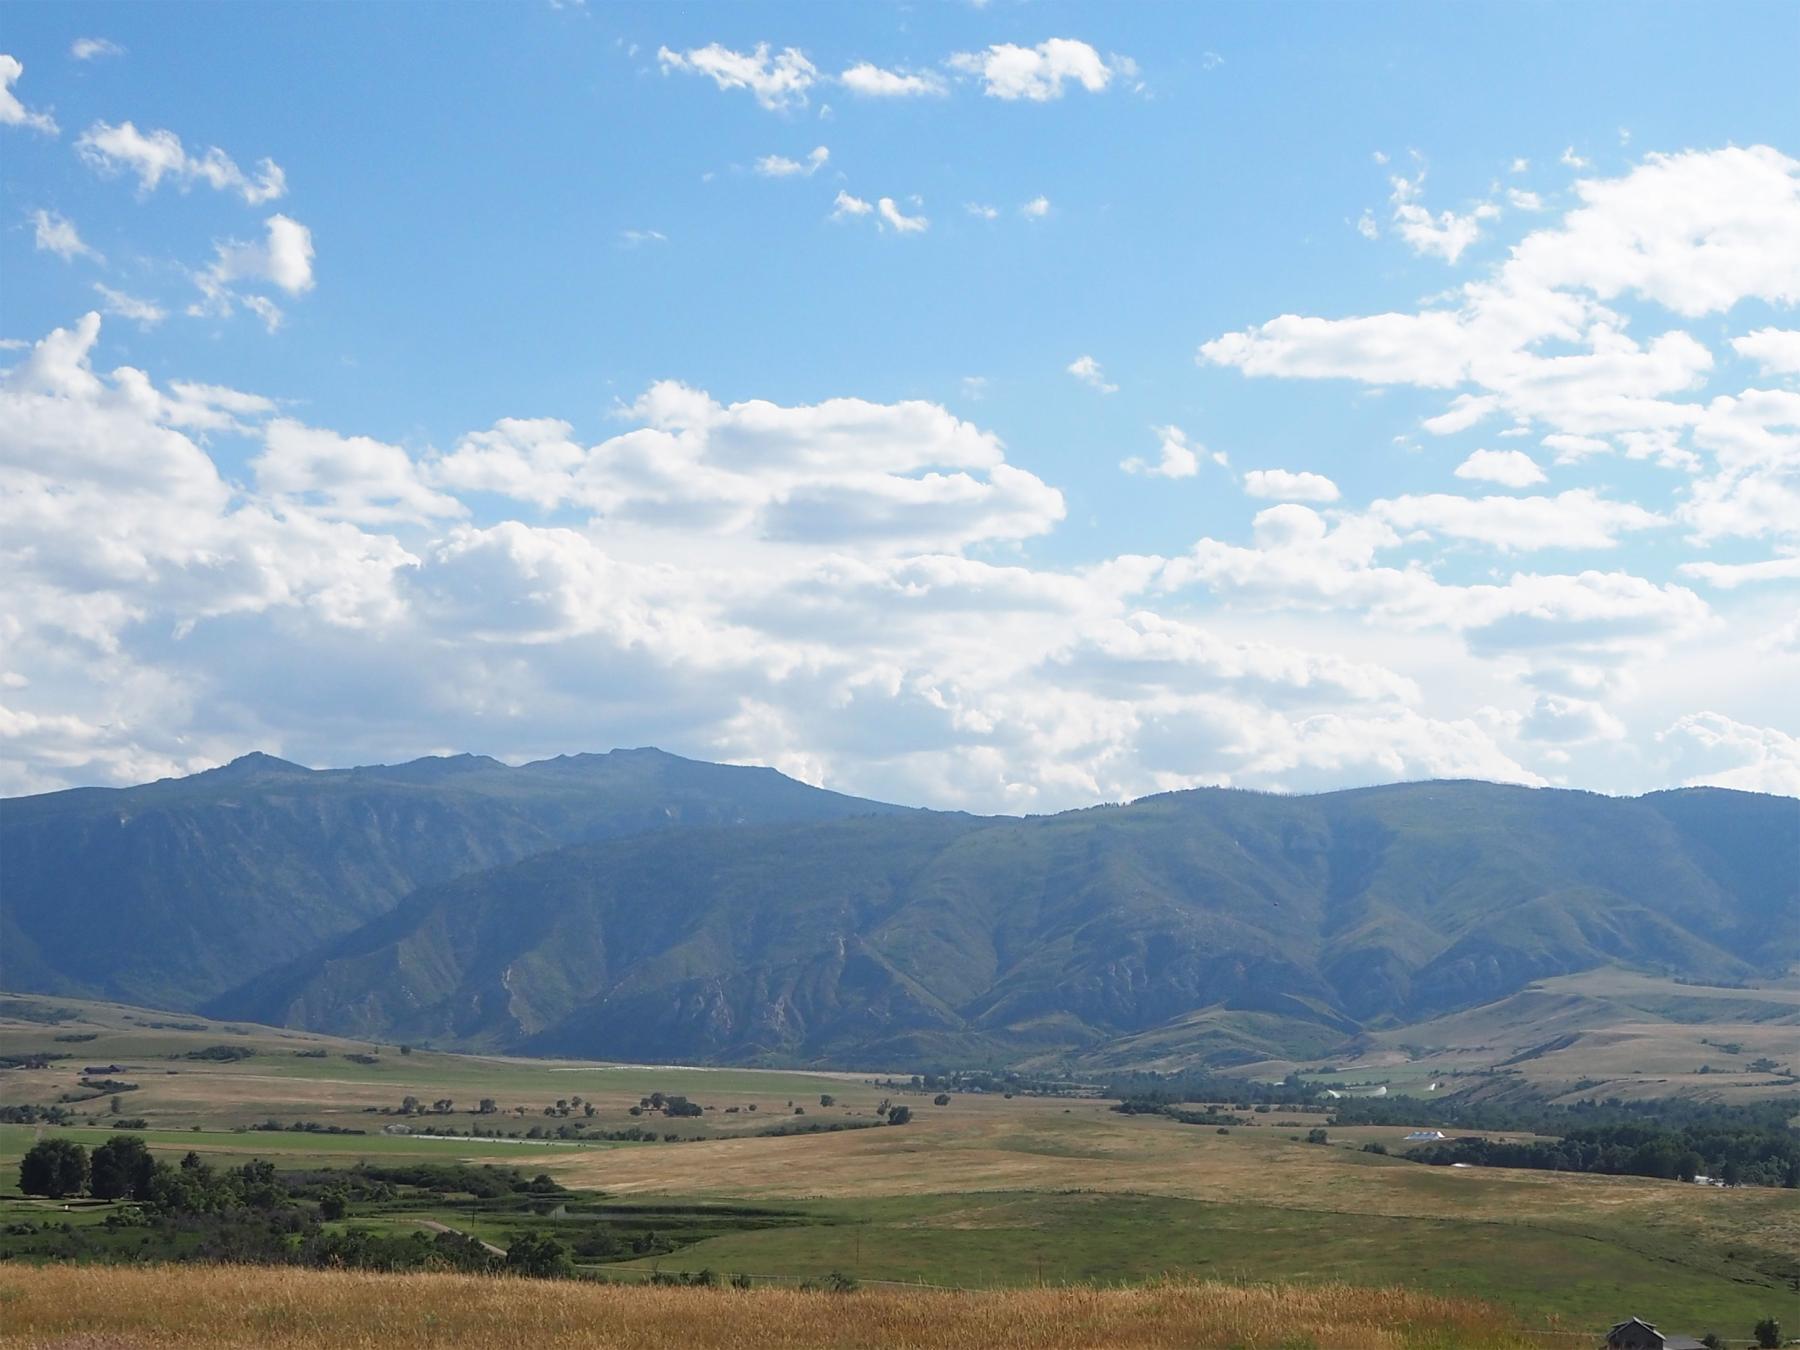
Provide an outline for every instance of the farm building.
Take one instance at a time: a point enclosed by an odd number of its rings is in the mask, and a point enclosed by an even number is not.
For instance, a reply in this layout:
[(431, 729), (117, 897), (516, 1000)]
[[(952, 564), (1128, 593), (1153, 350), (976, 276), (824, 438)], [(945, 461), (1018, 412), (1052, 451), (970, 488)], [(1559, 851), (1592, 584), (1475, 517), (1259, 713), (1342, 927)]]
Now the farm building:
[(1653, 1325), (1634, 1317), (1611, 1327), (1604, 1342), (1608, 1350), (1705, 1350), (1702, 1342), (1686, 1336), (1663, 1334)]
[(1404, 1142), (1428, 1142), (1445, 1140), (1446, 1136), (1443, 1131), (1435, 1129), (1419, 1129), (1408, 1133), (1404, 1138)]

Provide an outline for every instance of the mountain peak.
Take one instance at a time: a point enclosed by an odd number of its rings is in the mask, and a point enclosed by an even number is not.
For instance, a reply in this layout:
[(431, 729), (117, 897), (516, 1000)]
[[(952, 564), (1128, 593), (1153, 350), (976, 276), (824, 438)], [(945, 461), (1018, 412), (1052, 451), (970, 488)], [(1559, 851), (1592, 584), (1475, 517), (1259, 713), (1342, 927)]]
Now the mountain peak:
[(363, 766), (351, 771), (356, 774), (373, 775), (388, 779), (428, 782), (450, 779), (467, 774), (495, 770), (505, 770), (507, 766), (500, 761), (489, 756), (465, 753), (444, 756), (425, 756), (402, 764)]
[(224, 765), (205, 772), (210, 776), (240, 778), (275, 774), (286, 775), (310, 775), (313, 771), (306, 767), (260, 751), (252, 751), (237, 758)]

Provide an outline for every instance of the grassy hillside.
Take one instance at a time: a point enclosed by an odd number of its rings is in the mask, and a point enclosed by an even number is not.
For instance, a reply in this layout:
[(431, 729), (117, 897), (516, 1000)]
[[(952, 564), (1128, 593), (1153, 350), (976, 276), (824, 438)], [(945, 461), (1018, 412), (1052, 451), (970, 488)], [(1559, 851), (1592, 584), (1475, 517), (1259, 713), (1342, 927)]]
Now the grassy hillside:
[(413, 889), (567, 844), (677, 827), (829, 819), (897, 809), (814, 789), (766, 769), (712, 765), (639, 749), (568, 757), (510, 768), (490, 758), (463, 756), (349, 770), (314, 771), (264, 755), (249, 755), (215, 771), (126, 789), (82, 789), (0, 802), (0, 984), (13, 989), (124, 999), (186, 1009), (385, 912)]
[[(1505, 998), (1542, 979), (1616, 964), (1720, 984), (1780, 972), (1800, 954), (1800, 931), (1770, 918), (1800, 901), (1800, 805), (1788, 799), (1710, 791), (1632, 800), (1470, 783), (1427, 783), (1298, 799), (1205, 790), (1027, 821), (916, 814), (734, 831), (685, 831), (564, 849), (420, 891), (387, 916), (213, 1004), (219, 1013), (338, 1032), (543, 1053), (742, 1062), (953, 1063), (1245, 1062), (1270, 1056), (1305, 1059), (1369, 1033)], [(1745, 865), (1734, 845), (1749, 831), (1772, 864)]]

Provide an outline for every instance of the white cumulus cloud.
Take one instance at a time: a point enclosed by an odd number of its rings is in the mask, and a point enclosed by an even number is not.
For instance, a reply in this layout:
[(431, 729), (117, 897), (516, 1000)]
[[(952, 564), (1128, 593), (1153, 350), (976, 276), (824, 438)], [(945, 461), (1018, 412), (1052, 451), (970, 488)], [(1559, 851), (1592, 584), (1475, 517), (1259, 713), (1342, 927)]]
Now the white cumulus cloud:
[(996, 43), (981, 51), (957, 53), (947, 60), (951, 70), (981, 79), (987, 96), (1009, 101), (1022, 100), (1042, 102), (1061, 98), (1070, 83), (1092, 93), (1104, 92), (1114, 77), (1116, 67), (1121, 67), (1121, 57), (1109, 64), (1090, 44), (1076, 39), (1054, 38), (1032, 47)]
[(310, 229), (288, 217), (277, 213), (266, 220), (264, 240), (252, 243), (233, 240), (215, 245), (215, 260), (193, 277), (203, 297), (188, 309), (191, 315), (229, 316), (238, 303), (258, 314), (272, 331), (281, 323), (281, 312), (268, 297), (254, 292), (271, 286), (290, 296), (300, 296), (314, 288), (313, 258), (314, 252)]
[(80, 37), (73, 41), (70, 48), (71, 58), (81, 61), (89, 61), (102, 58), (123, 56), (125, 49), (119, 44), (106, 38), (88, 37)]
[(34, 245), (37, 250), (54, 253), (65, 261), (72, 261), (78, 257), (85, 257), (98, 262), (104, 262), (103, 256), (82, 240), (74, 223), (61, 214), (40, 209), (30, 214), (34, 230)]
[(1553, 496), (1469, 498), (1450, 494), (1410, 495), (1371, 503), (1370, 516), (1403, 531), (1418, 530), (1443, 537), (1473, 541), (1508, 551), (1527, 551), (1551, 548), (1594, 550), (1616, 547), (1621, 533), (1652, 528), (1668, 523), (1664, 518), (1633, 504), (1608, 500), (1589, 490), (1575, 489)]
[(147, 329), (157, 326), (168, 316), (166, 310), (154, 303), (96, 282), (93, 289), (101, 298), (104, 312), (136, 323), (140, 328)]
[(759, 43), (750, 53), (737, 52), (716, 42), (680, 53), (663, 46), (658, 51), (658, 60), (665, 73), (675, 71), (707, 76), (722, 90), (748, 90), (760, 106), (771, 111), (789, 111), (808, 105), (808, 92), (818, 79), (818, 70), (802, 52), (791, 47), (773, 53), (768, 43)]
[(889, 227), (899, 233), (921, 233), (929, 229), (929, 219), (922, 215), (907, 216), (898, 206), (893, 198), (884, 196), (877, 201), (877, 209), (881, 220)]
[(1732, 339), (1731, 344), (1738, 355), (1757, 362), (1765, 374), (1800, 374), (1800, 331), (1766, 327)]
[(1482, 220), (1493, 217), (1495, 210), (1490, 204), (1482, 204), (1464, 215), (1446, 210), (1434, 216), (1420, 203), (1425, 175), (1422, 171), (1412, 179), (1397, 175), (1391, 179), (1393, 220), (1397, 232), (1415, 253), (1435, 256), (1454, 264), (1466, 249), (1480, 238)]
[(1092, 355), (1083, 354), (1071, 361), (1065, 369), (1067, 373), (1083, 383), (1103, 394), (1109, 394), (1117, 392), (1119, 386), (1107, 380), (1101, 365)]
[(1340, 494), (1337, 485), (1329, 478), (1313, 472), (1294, 472), (1282, 469), (1252, 470), (1245, 474), (1244, 491), (1252, 497), (1290, 501), (1315, 502), (1331, 502), (1337, 500)]
[(1478, 481), (1490, 482), (1516, 488), (1524, 488), (1547, 481), (1544, 472), (1529, 455), (1517, 450), (1493, 450), (1483, 448), (1474, 451), (1453, 470), (1456, 477)]
[(1800, 797), (1800, 738), (1773, 727), (1749, 725), (1711, 710), (1681, 716), (1656, 738), (1674, 754), (1678, 772), (1684, 774), (1682, 781), (1689, 785), (1709, 785)]
[(774, 154), (762, 156), (755, 163), (755, 171), (761, 176), (775, 178), (798, 177), (811, 177), (830, 160), (829, 148), (821, 144), (808, 153), (803, 161)]
[(18, 59), (8, 54), (0, 53), (0, 126), (16, 126), (51, 135), (57, 134), (59, 129), (53, 116), (47, 112), (34, 111), (26, 107), (14, 92), (13, 87), (23, 74), (24, 66)]
[(929, 71), (918, 72), (881, 68), (867, 61), (857, 63), (845, 69), (838, 78), (842, 85), (857, 95), (876, 98), (898, 98), (942, 95), (947, 92), (947, 85), (941, 76)]
[(248, 204), (259, 205), (281, 198), (286, 192), (285, 173), (275, 161), (266, 157), (257, 162), (255, 176), (247, 175), (223, 150), (213, 146), (197, 156), (189, 153), (176, 133), (165, 129), (141, 132), (129, 121), (116, 125), (96, 121), (75, 143), (83, 160), (102, 174), (111, 175), (127, 172), (137, 177), (141, 193), (151, 193), (166, 179), (184, 188), (201, 182), (217, 190), (234, 192)]
[(840, 189), (834, 199), (831, 219), (839, 220), (870, 215), (874, 209), (871, 203)]

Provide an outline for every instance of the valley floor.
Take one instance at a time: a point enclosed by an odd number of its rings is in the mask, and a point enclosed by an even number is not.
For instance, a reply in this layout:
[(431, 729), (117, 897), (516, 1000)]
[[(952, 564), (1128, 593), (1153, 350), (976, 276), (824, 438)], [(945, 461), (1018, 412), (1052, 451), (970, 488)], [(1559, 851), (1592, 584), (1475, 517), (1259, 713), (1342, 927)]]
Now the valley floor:
[[(650, 1288), (502, 1284), (267, 1269), (180, 1268), (181, 1307), (205, 1309), (211, 1342), (185, 1340), (152, 1297), (171, 1277), (134, 1268), (0, 1266), (0, 1343), (100, 1345), (520, 1343), (581, 1325), (636, 1328), (631, 1344), (909, 1344), (1210, 1344), (1356, 1346), (1522, 1344), (1425, 1329), (1483, 1300), (1501, 1321), (1569, 1346), (1632, 1314), (1677, 1331), (1742, 1338), (1756, 1321), (1793, 1308), (1800, 1221), (1792, 1190), (1710, 1188), (1644, 1178), (1422, 1166), (1404, 1159), (1406, 1126), (1331, 1128), (1327, 1144), (1305, 1142), (1325, 1117), (1283, 1107), (1226, 1131), (1155, 1116), (1121, 1116), (1099, 1099), (954, 1092), (947, 1101), (864, 1076), (551, 1062), (448, 1055), (89, 1004), (69, 1004), (0, 1025), (7, 1052), (66, 1053), (70, 1058), (2, 1071), (6, 1103), (74, 1101), (75, 1124), (0, 1124), (0, 1224), (102, 1224), (111, 1206), (20, 1197), (18, 1159), (36, 1138), (59, 1135), (93, 1146), (126, 1114), (157, 1156), (172, 1161), (190, 1150), (221, 1166), (267, 1157), (286, 1170), (456, 1160), (547, 1172), (584, 1201), (537, 1218), (398, 1199), (373, 1216), (384, 1233), (447, 1225), (503, 1247), (527, 1224), (576, 1244), (600, 1203), (643, 1223), (687, 1222), (689, 1236), (650, 1255), (586, 1259), (584, 1271), (616, 1281), (707, 1270), (789, 1285), (840, 1271), (863, 1282), (858, 1295)], [(424, 1137), (474, 1129), (549, 1132), (568, 1120), (592, 1131), (651, 1127), (656, 1143)], [(644, 1111), (641, 1100), (656, 1091), (684, 1094), (709, 1110), (679, 1120)], [(364, 1132), (336, 1134), (249, 1130), (271, 1116)], [(886, 1281), (985, 1291), (977, 1295), (868, 1292)], [(882, 1098), (911, 1108), (908, 1125), (875, 1125)], [(874, 1126), (769, 1138), (771, 1126)], [(87, 1066), (130, 1088), (82, 1089)], [(404, 1098), (452, 1104), (421, 1116), (400, 1113)], [(1390, 1308), (1378, 1331), (1347, 1309)], [(778, 1221), (727, 1222), (750, 1206)], [(502, 1342), (480, 1339), (491, 1326), (522, 1329)], [(1416, 1333), (1402, 1331), (1406, 1308), (1421, 1310)]]

